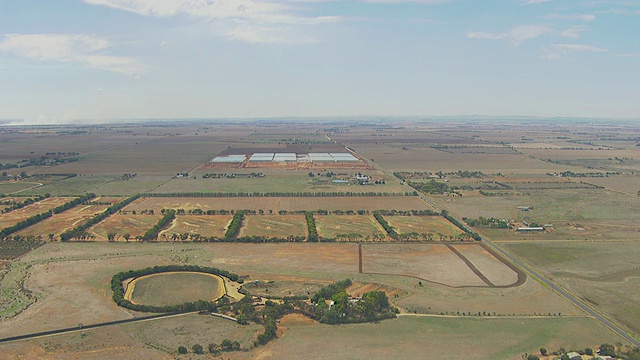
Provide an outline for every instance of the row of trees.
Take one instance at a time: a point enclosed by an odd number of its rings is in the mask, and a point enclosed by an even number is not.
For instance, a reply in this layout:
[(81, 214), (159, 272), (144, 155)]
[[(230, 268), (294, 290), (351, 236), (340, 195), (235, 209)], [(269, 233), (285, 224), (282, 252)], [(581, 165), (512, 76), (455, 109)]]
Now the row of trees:
[(319, 238), (313, 213), (309, 211), (305, 211), (305, 217), (307, 225), (308, 231), (308, 236), (307, 240), (310, 242), (317, 242)]
[(174, 220), (176, 212), (174, 210), (170, 210), (165, 212), (164, 216), (151, 228), (145, 232), (143, 236), (143, 240), (148, 241), (156, 240), (161, 230), (170, 223)]
[(84, 204), (89, 202), (89, 201), (97, 196), (93, 193), (87, 193), (87, 194), (66, 203), (57, 207), (52, 210), (53, 214), (58, 214), (70, 209), (80, 204)]
[(155, 306), (140, 304), (134, 304), (124, 298), (124, 293), (123, 281), (128, 279), (157, 273), (183, 271), (199, 272), (217, 275), (225, 277), (233, 281), (238, 281), (239, 275), (221, 269), (210, 267), (205, 267), (194, 265), (166, 265), (136, 270), (131, 270), (115, 274), (112, 278), (111, 283), (111, 288), (113, 292), (113, 300), (118, 305), (135, 311), (163, 313), (176, 313), (202, 310), (211, 311), (216, 311), (216, 305), (214, 302), (201, 300), (179, 304), (164, 306)]
[(481, 236), (477, 233), (473, 232), (467, 227), (462, 223), (455, 218), (451, 216), (447, 210), (442, 210), (441, 214), (444, 217), (452, 223), (462, 230), (467, 234), (473, 239), (477, 241), (481, 241)]
[(241, 228), (245, 212), (244, 210), (240, 210), (235, 213), (226, 231), (224, 238), (225, 241), (232, 241), (237, 238)]
[(234, 193), (212, 192), (187, 192), (183, 193), (148, 193), (144, 196), (155, 197), (377, 197), (400, 196), (417, 196), (417, 192), (402, 192), (398, 193), (382, 192), (238, 192)]
[(33, 225), (38, 223), (50, 217), (54, 214), (58, 214), (92, 198), (95, 197), (95, 194), (87, 194), (79, 198), (73, 200), (43, 213), (37, 214), (17, 223), (17, 224), (5, 228), (0, 231), (0, 238), (5, 238), (10, 235), (16, 232)]
[(387, 222), (379, 211), (374, 211), (373, 215), (374, 217), (392, 239), (398, 239), (399, 235), (395, 229)]
[(464, 217), (461, 219), (471, 226), (475, 227), (494, 228), (509, 228), (509, 224), (506, 220), (502, 220), (491, 217), (492, 218), (485, 218), (481, 216), (477, 219), (473, 219)]
[[(34, 197), (35, 198), (28, 198), (21, 202), (11, 201), (7, 202), (3, 202), (0, 204), (5, 205), (9, 205), (2, 210), (2, 213), (7, 213), (11, 211), (19, 209), (27, 206), (50, 197), (49, 193), (46, 194)], [(1, 196), (4, 197), (4, 195)]]
[(62, 241), (67, 241), (73, 238), (86, 237), (85, 230), (107, 218), (109, 216), (117, 212), (141, 196), (141, 194), (136, 194), (117, 203), (109, 207), (103, 212), (95, 215), (84, 223), (79, 225), (76, 227), (61, 234), (60, 237)]

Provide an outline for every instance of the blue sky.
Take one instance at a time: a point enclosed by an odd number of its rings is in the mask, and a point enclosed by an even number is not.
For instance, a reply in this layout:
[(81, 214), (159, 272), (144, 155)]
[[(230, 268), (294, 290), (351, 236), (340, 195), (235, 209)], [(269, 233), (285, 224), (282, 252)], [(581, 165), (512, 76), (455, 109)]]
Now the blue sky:
[(233, 0), (0, 0), (0, 119), (22, 119), (27, 123), (146, 118), (197, 118), (382, 115), (415, 116), (466, 115), (631, 118), (640, 118), (640, 0), (414, 0), (372, 0), (350, 1), (308, 0), (263, 1)]

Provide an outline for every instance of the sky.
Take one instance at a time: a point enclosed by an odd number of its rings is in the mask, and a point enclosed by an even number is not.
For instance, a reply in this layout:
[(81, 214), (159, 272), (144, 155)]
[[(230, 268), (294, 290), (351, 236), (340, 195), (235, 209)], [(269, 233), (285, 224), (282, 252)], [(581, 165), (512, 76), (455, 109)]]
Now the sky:
[(640, 119), (640, 0), (280, 0), (0, 0), (0, 119), (15, 119), (24, 123), (77, 123), (118, 119), (395, 116), (443, 116), (466, 115), (619, 118)]

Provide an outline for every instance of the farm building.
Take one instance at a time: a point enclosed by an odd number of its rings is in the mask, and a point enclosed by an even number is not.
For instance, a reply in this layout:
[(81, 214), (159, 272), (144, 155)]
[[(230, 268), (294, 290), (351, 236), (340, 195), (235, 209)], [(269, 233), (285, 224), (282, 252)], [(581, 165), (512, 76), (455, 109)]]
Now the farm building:
[(516, 230), (516, 231), (521, 232), (541, 232), (545, 231), (545, 228), (543, 227), (518, 227)]

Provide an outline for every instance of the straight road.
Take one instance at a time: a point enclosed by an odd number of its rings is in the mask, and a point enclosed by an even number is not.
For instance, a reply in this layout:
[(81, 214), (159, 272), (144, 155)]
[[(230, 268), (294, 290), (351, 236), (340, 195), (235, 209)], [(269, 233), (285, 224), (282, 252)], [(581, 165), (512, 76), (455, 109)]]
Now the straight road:
[[(548, 279), (538, 271), (523, 262), (483, 235), (480, 234), (483, 242), (499, 253), (507, 259), (515, 264), (548, 286), (561, 296), (570, 301), (575, 305), (597, 320), (623, 338), (635, 346), (640, 347), (640, 341), (628, 333), (619, 326), (583, 302), (575, 295), (555, 284)], [(420, 198), (438, 211), (441, 211), (440, 207), (438, 206), (425, 196), (418, 192)], [(394, 175), (378, 166), (367, 159), (367, 162), (380, 171), (396, 179)], [(416, 190), (405, 184), (404, 185), (410, 189), (409, 191)], [(366, 159), (359, 154), (361, 158)], [(450, 216), (456, 217), (449, 213)]]

